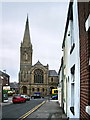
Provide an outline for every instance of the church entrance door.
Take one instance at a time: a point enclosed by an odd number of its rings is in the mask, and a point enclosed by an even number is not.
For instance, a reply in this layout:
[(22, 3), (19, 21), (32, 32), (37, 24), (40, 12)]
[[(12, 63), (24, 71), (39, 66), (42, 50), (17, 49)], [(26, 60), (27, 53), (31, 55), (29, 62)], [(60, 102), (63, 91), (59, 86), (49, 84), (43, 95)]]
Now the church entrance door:
[(23, 94), (27, 94), (27, 87), (25, 86), (23, 86)]

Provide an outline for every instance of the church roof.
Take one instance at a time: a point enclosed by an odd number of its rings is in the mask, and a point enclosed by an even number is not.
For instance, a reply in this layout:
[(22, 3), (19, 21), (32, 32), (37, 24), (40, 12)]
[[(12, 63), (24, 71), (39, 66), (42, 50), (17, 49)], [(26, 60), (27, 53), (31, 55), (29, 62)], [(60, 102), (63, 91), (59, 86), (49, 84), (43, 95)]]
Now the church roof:
[(39, 59), (38, 62), (34, 65), (41, 65), (44, 66), (40, 63)]
[(41, 65), (40, 61), (38, 60), (39, 61), (35, 64)]
[(58, 76), (57, 72), (54, 70), (49, 70), (48, 75), (49, 77)]

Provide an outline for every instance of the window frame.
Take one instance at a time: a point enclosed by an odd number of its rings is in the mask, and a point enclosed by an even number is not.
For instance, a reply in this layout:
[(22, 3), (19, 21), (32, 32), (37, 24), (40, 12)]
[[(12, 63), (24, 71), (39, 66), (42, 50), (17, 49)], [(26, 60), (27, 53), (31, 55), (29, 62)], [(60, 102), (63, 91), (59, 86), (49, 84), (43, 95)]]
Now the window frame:
[(43, 70), (39, 69), (36, 69), (34, 72), (34, 83), (43, 83), (44, 79), (43, 81), (44, 78), (44, 75)]

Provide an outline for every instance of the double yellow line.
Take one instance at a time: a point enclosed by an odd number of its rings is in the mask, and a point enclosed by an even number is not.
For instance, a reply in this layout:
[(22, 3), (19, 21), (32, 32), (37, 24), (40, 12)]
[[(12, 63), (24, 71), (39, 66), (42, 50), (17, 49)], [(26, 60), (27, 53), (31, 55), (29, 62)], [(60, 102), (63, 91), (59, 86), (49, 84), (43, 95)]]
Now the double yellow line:
[(23, 115), (19, 118), (16, 120), (22, 120), (29, 116), (31, 114), (36, 110), (42, 105), (46, 102), (44, 100), (42, 103), (36, 106), (32, 109)]

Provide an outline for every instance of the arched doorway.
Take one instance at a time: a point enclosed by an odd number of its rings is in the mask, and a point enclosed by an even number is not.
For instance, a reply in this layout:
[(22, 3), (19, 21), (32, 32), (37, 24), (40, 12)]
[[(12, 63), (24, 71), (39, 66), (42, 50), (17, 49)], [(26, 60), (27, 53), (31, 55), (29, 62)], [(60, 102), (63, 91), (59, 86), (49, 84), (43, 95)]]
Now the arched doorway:
[(25, 86), (22, 87), (23, 93), (23, 94), (27, 94), (27, 87)]

